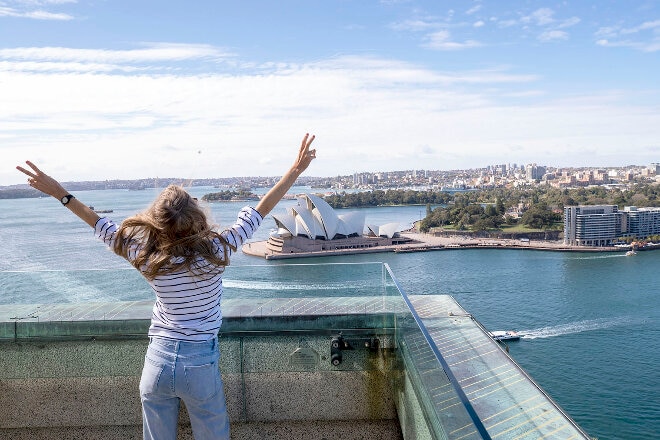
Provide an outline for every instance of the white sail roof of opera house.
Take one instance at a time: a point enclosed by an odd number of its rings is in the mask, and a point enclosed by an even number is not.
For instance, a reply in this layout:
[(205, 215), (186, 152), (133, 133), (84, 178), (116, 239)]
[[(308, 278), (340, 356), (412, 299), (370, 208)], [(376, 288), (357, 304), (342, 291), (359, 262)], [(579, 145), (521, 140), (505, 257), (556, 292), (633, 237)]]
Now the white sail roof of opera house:
[(391, 238), (398, 232), (399, 224), (397, 221), (392, 223), (388, 223), (384, 225), (380, 226), (371, 225), (367, 225), (367, 229), (376, 236), (385, 236)]
[(280, 233), (289, 233), (295, 236), (305, 236), (312, 239), (323, 239), (330, 240), (338, 236), (363, 235), (365, 224), (364, 213), (354, 212), (338, 215), (328, 203), (320, 197), (310, 194), (304, 194), (297, 197), (297, 204), (281, 214), (272, 214)]

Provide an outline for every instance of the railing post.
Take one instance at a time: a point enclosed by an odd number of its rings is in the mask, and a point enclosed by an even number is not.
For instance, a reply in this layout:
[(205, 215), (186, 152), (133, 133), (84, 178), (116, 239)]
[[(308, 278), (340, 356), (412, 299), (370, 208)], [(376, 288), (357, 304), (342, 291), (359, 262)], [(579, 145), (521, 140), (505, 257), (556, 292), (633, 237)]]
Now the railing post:
[(407, 295), (397, 281), (387, 263), (383, 263), (408, 307), (415, 321), (438, 361), (442, 367), (449, 380), (479, 433), (484, 440), (491, 440), (490, 436), (459, 383), (446, 361), (433, 341), (431, 336), (413, 306)]

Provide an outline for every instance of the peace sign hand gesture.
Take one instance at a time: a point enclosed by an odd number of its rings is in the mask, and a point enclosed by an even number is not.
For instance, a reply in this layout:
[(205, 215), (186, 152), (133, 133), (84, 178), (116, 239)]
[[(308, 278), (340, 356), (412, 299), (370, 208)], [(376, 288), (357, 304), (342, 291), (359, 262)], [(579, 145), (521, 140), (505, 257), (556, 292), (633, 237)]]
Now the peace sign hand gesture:
[(50, 196), (60, 199), (69, 193), (67, 192), (58, 181), (41, 171), (36, 165), (29, 161), (25, 162), (32, 170), (32, 172), (20, 166), (15, 167), (28, 176), (28, 184), (32, 187)]
[(294, 170), (300, 174), (305, 171), (313, 159), (315, 159), (316, 149), (310, 149), (310, 147), (315, 138), (314, 134), (310, 137), (308, 133), (304, 136), (297, 159), (294, 165)]

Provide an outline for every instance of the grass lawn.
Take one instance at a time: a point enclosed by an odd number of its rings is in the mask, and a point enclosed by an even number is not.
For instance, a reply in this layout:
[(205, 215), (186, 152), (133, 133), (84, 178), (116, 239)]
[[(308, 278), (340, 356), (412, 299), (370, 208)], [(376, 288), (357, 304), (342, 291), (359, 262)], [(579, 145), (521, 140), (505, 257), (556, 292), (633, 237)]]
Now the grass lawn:
[[(548, 231), (563, 230), (563, 222), (556, 222), (551, 228), (545, 229), (538, 229), (530, 228), (526, 226), (521, 224), (511, 225), (502, 225), (500, 229), (490, 230), (491, 231), (500, 231), (506, 233), (522, 233), (543, 232)], [(443, 230), (457, 230), (456, 225), (450, 224), (448, 225), (444, 225), (441, 227)], [(469, 231), (461, 231), (464, 232), (471, 232)], [(440, 227), (433, 227), (436, 228), (440, 228)]]
[(511, 225), (502, 225), (501, 229), (503, 232), (520, 233), (537, 232), (541, 232), (559, 230), (563, 230), (563, 223), (556, 222), (551, 228), (545, 229), (533, 229), (521, 224)]
[(502, 232), (515, 233), (541, 232), (543, 232), (543, 230), (539, 229), (533, 229), (521, 224), (517, 224), (515, 225), (503, 225), (501, 228)]

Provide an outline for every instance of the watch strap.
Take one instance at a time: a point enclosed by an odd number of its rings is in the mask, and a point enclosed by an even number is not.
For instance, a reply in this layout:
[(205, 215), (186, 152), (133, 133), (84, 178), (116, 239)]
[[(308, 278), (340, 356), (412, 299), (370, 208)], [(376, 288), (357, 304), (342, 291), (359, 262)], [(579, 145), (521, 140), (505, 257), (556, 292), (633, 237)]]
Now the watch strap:
[(69, 194), (66, 195), (60, 199), (61, 202), (63, 206), (65, 206), (69, 203), (71, 199), (75, 198), (73, 195)]

